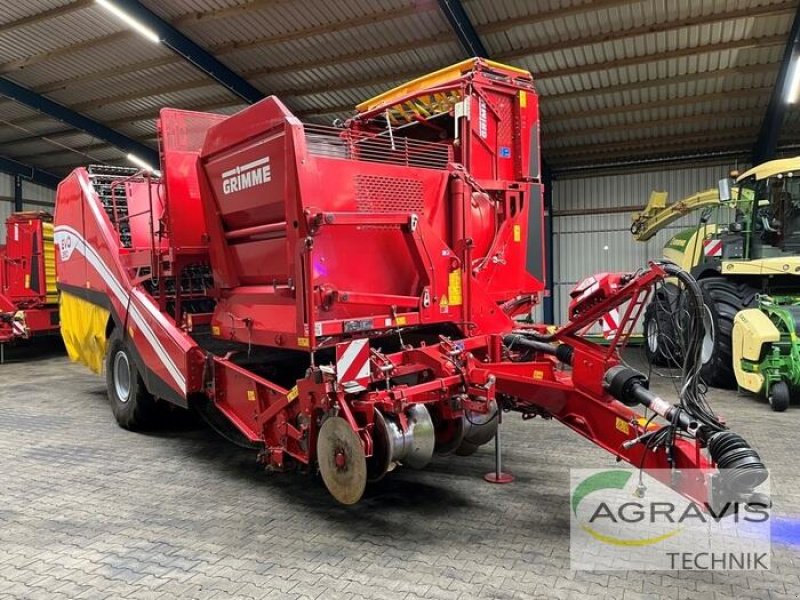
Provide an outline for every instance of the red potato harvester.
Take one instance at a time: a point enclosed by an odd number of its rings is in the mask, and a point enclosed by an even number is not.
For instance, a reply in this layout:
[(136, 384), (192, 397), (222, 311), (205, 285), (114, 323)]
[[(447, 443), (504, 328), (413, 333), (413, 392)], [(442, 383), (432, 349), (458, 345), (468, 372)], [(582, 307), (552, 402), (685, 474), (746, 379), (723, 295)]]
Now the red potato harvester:
[(53, 240), (53, 220), (50, 214), (43, 212), (18, 212), (9, 216), (6, 222), (6, 244), (0, 247), (0, 363), (4, 345), (36, 336), (57, 333), (59, 327), (58, 308), (58, 293), (56, 288), (55, 259)]
[[(614, 455), (646, 470), (669, 468), (673, 473), (653, 472), (686, 496), (705, 503), (721, 488), (747, 498), (767, 474), (755, 450), (689, 401), (673, 405), (648, 391), (646, 377), (622, 364), (618, 354), (654, 285), (676, 269), (655, 264), (637, 274), (600, 276), (575, 295), (571, 323), (546, 336), (542, 326), (520, 326), (514, 318), (529, 313), (543, 289), (543, 208), (540, 170), (538, 100), (530, 73), (477, 58), (425, 76), (358, 105), (356, 116), (335, 127), (302, 124), (275, 96), (228, 116), (162, 109), (159, 128), (163, 175), (157, 178), (119, 168), (95, 167), (77, 169), (59, 185), (56, 218), (60, 289), (64, 309), (84, 315), (63, 329), (70, 355), (99, 371), (105, 366), (112, 409), (123, 428), (146, 428), (163, 401), (198, 410), (217, 430), (235, 441), (259, 449), (259, 459), (270, 468), (319, 470), (330, 493), (343, 504), (358, 502), (368, 480), (382, 477), (397, 464), (423, 468), (437, 451), (467, 455), (494, 438), (501, 410), (556, 419)], [(580, 335), (614, 308), (622, 317), (611, 346), (598, 346)], [(630, 407), (647, 406), (669, 422), (655, 429)]]

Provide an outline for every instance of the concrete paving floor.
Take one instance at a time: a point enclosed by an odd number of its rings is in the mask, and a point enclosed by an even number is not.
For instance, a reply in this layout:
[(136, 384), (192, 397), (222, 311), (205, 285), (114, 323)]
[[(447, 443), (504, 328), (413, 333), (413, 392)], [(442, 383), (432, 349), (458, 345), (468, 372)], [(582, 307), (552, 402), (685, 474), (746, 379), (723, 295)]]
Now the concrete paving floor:
[(556, 422), (510, 418), (505, 422), (507, 466), (517, 476), (513, 485), (492, 486), (480, 477), (494, 465), (489, 446), (471, 458), (439, 457), (423, 472), (400, 469), (368, 489), (363, 502), (353, 507), (336, 506), (318, 479), (294, 474), (270, 474), (258, 468), (252, 452), (235, 448), (202, 425), (176, 425), (148, 435), (127, 432), (115, 424), (106, 401), (104, 381), (63, 357), (60, 349), (40, 345), (31, 351), (9, 353), (0, 373), (0, 598), (391, 598), (797, 598), (800, 593), (800, 560), (791, 539), (800, 540), (800, 477), (797, 473), (799, 407), (778, 415), (754, 398), (716, 391), (710, 395), (716, 409), (759, 450), (772, 471), (773, 497), (780, 525), (770, 572), (577, 572), (569, 570), (569, 467), (614, 465), (612, 458)]

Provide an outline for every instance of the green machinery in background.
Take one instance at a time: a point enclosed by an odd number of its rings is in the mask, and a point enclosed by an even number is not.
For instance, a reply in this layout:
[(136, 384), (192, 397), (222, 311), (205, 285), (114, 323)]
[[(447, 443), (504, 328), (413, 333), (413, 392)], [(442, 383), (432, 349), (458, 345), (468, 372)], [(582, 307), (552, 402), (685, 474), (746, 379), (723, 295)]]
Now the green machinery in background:
[[(680, 232), (669, 240), (663, 251), (664, 256), (692, 273), (699, 282), (706, 304), (702, 376), (710, 386), (731, 388), (736, 386), (767, 397), (774, 411), (783, 411), (788, 407), (794, 391), (800, 390), (800, 348), (797, 337), (800, 332), (800, 157), (765, 162), (737, 177), (720, 181), (718, 188), (704, 191), (668, 205), (666, 192), (653, 192), (645, 209), (633, 215), (632, 233), (639, 242), (649, 240), (658, 232), (682, 217), (698, 212), (698, 225)], [(645, 349), (651, 361), (662, 365), (679, 361), (679, 322), (672, 316), (680, 313), (681, 295), (676, 283), (666, 283), (657, 293), (645, 312), (644, 323)]]

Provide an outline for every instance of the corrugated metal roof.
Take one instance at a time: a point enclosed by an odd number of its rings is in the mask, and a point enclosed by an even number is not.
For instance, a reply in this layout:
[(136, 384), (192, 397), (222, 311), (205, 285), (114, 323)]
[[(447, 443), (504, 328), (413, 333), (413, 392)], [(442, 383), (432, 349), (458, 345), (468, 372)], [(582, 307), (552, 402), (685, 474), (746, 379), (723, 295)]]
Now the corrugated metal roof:
[[(686, 150), (753, 144), (769, 99), (798, 0), (645, 0), (636, 3), (620, 0), (464, 0), (465, 9), (492, 58), (532, 70), (541, 96), (544, 157), (559, 168), (595, 162), (604, 153), (639, 157), (680, 153), (679, 136), (687, 137)], [(200, 0), (142, 0), (143, 4), (191, 38), (265, 94), (276, 93), (305, 120), (320, 122), (347, 115), (349, 107), (408, 78), (463, 59), (463, 50), (435, 0)], [(90, 0), (40, 0), (35, 3), (7, 3), (0, 18), (0, 74), (137, 139), (151, 143), (157, 110), (164, 105), (229, 113), (243, 106), (240, 99), (163, 45), (146, 41)], [(81, 154), (60, 148), (57, 144), (79, 150), (95, 143), (84, 136), (71, 134), (67, 126), (14, 103), (0, 101), (0, 155), (23, 156), (34, 165), (65, 169), (83, 162)], [(800, 115), (791, 107), (781, 142), (800, 143)], [(53, 136), (49, 142), (35, 140), (41, 133)], [(110, 160), (120, 159), (109, 147)]]

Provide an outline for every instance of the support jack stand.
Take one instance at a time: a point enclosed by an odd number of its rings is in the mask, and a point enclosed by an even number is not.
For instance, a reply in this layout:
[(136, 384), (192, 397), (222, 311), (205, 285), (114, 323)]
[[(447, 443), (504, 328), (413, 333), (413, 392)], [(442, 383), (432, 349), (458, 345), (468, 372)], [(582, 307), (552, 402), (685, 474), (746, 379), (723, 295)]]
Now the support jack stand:
[(496, 484), (504, 484), (514, 482), (514, 475), (502, 471), (501, 440), (502, 408), (498, 405), (498, 416), (497, 414), (498, 424), (497, 431), (495, 437), (495, 470), (484, 475), (485, 481)]

